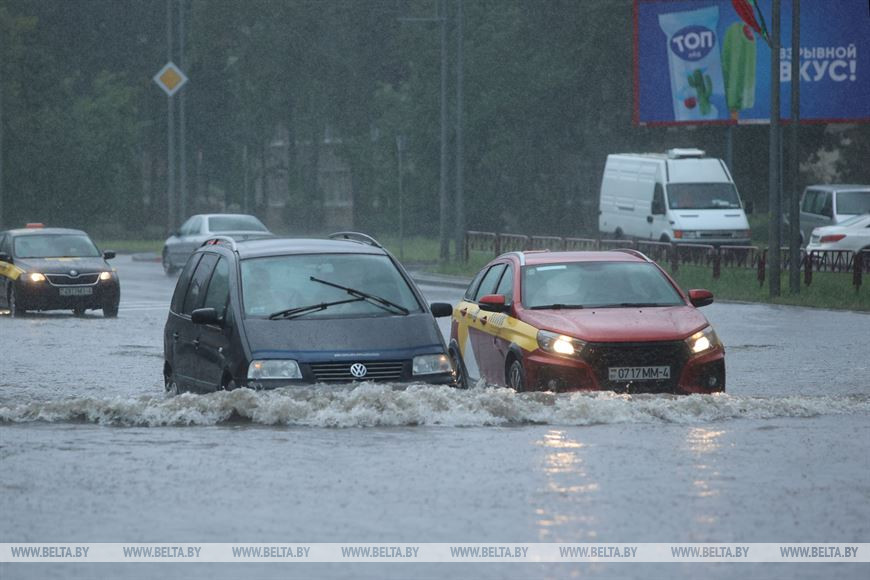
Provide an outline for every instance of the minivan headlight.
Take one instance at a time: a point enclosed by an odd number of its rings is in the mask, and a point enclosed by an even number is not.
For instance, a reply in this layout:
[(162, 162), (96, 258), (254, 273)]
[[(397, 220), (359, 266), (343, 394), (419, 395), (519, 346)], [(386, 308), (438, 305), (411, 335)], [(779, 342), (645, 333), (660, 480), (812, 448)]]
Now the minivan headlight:
[(264, 379), (302, 379), (302, 373), (296, 360), (255, 360), (250, 363), (248, 370), (247, 378), (255, 380)]
[(722, 345), (712, 326), (708, 326), (685, 340), (692, 355), (698, 355), (710, 351)]
[(446, 354), (437, 354), (435, 355), (422, 355), (413, 357), (412, 370), (412, 375), (425, 375), (432, 374), (449, 373), (453, 371), (449, 358)]
[(579, 358), (581, 352), (586, 345), (586, 342), (579, 339), (543, 330), (540, 330), (537, 335), (537, 341), (540, 348), (545, 351), (554, 354), (568, 357)]

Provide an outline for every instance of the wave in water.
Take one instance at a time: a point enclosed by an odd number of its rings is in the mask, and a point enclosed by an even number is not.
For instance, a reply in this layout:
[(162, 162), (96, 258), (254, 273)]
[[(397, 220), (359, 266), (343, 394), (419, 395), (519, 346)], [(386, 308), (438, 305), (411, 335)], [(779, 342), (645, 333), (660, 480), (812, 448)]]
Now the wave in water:
[(612, 393), (519, 393), (501, 388), (476, 388), (465, 390), (425, 385), (412, 385), (403, 390), (394, 390), (390, 386), (364, 383), (353, 388), (320, 386), (259, 391), (244, 389), (213, 394), (124, 398), (75, 398), (18, 404), (0, 403), (0, 423), (53, 422), (79, 422), (124, 426), (162, 426), (213, 425), (239, 421), (265, 425), (348, 427), (437, 425), (452, 426), (477, 426), (531, 424), (582, 425), (621, 423), (698, 423), (742, 418), (761, 419), (870, 412), (870, 399), (867, 395), (765, 398), (724, 394), (681, 396), (657, 395), (623, 395)]

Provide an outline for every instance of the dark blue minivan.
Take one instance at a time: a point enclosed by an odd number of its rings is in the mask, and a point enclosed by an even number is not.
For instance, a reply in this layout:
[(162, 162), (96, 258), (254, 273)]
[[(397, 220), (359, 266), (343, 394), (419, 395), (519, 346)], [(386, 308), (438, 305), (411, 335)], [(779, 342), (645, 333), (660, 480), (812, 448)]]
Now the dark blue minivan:
[(456, 384), (457, 377), (435, 318), (452, 315), (452, 305), (444, 303), (428, 304), (401, 264), (372, 238), (358, 233), (342, 232), (325, 239), (272, 238), (242, 241), (220, 236), (207, 240), (188, 260), (177, 282), (164, 332), (164, 383), (168, 392), (205, 392), (243, 387), (258, 389), (303, 384), (363, 381)]

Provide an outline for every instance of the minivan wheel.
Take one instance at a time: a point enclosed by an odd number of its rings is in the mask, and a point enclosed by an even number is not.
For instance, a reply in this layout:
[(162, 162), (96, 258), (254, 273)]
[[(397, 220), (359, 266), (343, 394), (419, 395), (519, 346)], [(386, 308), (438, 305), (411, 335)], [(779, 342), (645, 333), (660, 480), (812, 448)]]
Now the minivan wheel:
[(507, 378), (508, 386), (518, 392), (523, 392), (525, 389), (525, 374), (523, 366), (520, 360), (514, 358), (508, 368)]
[(235, 380), (232, 377), (228, 376), (222, 380), (221, 390), (230, 391), (237, 390), (238, 386)]
[(104, 317), (109, 318), (114, 318), (118, 316), (119, 302), (104, 305), (102, 309)]
[(179, 388), (176, 380), (173, 373), (171, 371), (167, 374), (164, 374), (164, 386), (165, 390), (169, 395), (174, 396), (179, 395), (181, 392)]

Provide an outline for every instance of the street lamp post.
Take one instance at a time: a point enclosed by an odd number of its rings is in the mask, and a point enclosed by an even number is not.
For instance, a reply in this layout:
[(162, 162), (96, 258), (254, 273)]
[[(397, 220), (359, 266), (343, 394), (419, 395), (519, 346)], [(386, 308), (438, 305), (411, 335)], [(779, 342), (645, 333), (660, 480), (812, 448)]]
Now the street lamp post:
[(448, 167), (447, 152), (447, 69), (448, 65), (447, 44), (447, 0), (439, 0), (438, 16), (434, 18), (398, 18), (402, 22), (438, 22), (440, 26), (440, 153), (439, 202), (439, 223), (440, 257), (443, 261), (449, 259), (449, 234), (447, 222), (448, 207), (447, 192)]
[(457, 262), (463, 259), (464, 251), (465, 212), (464, 205), (464, 169), (463, 136), (463, 78), (464, 74), (463, 51), (463, 0), (457, 0), (457, 55), (456, 104), (456, 183), (455, 204), (456, 208), (455, 241), (455, 258)]
[(403, 155), (406, 144), (406, 139), (404, 135), (397, 135), (396, 139), (398, 166), (398, 209), (399, 215), (398, 219), (399, 223), (399, 254), (400, 260), (404, 260), (404, 228), (403, 205)]

